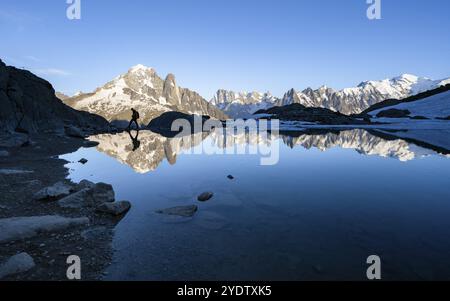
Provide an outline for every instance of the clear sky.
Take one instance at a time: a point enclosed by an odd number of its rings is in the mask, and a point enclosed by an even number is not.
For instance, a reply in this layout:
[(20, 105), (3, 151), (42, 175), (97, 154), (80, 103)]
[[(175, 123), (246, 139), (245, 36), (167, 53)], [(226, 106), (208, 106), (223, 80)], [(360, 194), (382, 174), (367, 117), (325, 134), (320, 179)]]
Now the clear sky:
[(242, 91), (269, 91), (280, 97), (290, 88), (302, 89), (310, 86), (315, 88), (324, 84), (336, 88), (353, 86), (364, 80), (392, 77), (406, 72), (436, 79), (450, 77), (450, 0), (381, 0), (382, 20), (370, 21), (365, 14), (368, 7), (366, 0), (157, 0), (82, 0), (81, 20), (68, 20), (66, 16), (67, 0), (0, 0), (0, 58), (8, 64), (29, 69), (50, 81), (57, 90), (71, 94), (79, 90), (92, 91), (138, 63), (154, 67), (163, 78), (169, 72), (175, 74), (179, 85), (195, 90), (209, 100), (218, 88)]

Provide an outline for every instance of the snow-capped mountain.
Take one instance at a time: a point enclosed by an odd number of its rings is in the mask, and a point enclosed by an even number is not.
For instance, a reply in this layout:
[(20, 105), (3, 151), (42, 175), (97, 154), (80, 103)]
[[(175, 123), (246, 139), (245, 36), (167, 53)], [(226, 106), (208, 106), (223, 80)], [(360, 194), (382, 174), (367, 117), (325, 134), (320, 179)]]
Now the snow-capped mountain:
[(315, 90), (308, 88), (300, 92), (292, 89), (286, 93), (282, 99), (276, 105), (281, 106), (288, 105), (294, 103), (299, 103), (309, 107), (321, 107), (326, 108), (346, 114), (359, 113), (370, 107), (372, 105), (387, 99), (401, 99), (429, 90), (437, 88), (446, 84), (450, 83), (450, 79), (440, 80), (433, 80), (426, 78), (408, 74), (404, 74), (398, 77), (377, 81), (368, 81), (360, 83), (357, 87), (344, 89), (339, 91), (323, 86)]
[(217, 91), (214, 97), (210, 102), (211, 103), (223, 111), (229, 116), (236, 119), (239, 118), (248, 118), (252, 116), (256, 111), (263, 109), (267, 109), (272, 107), (280, 100), (268, 92), (264, 93), (254, 92), (246, 93), (248, 92), (235, 92), (221, 89)]
[(87, 111), (105, 117), (108, 121), (121, 120), (129, 120), (131, 116), (131, 108), (138, 110), (140, 114), (140, 123), (146, 125), (153, 119), (168, 111), (178, 111), (189, 114), (208, 115), (213, 118), (224, 119), (227, 117), (224, 113), (204, 99), (197, 93), (188, 89), (179, 87), (176, 82), (174, 74), (169, 74), (164, 80), (160, 78), (154, 69), (142, 65), (138, 65), (133, 67), (125, 74), (118, 76), (113, 80), (91, 93), (82, 93), (70, 98), (64, 100), (65, 103), (79, 110)]

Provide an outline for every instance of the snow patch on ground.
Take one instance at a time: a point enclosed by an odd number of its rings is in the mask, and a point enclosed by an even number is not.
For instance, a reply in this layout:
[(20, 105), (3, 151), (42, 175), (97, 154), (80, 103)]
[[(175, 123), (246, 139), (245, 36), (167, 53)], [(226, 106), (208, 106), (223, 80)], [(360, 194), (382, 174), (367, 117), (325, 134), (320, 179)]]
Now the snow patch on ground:
[(436, 117), (444, 118), (450, 116), (450, 90), (436, 95), (419, 100), (411, 102), (407, 102), (392, 106), (386, 107), (373, 111), (368, 114), (375, 116), (382, 111), (392, 109), (407, 110), (411, 112), (410, 117), (419, 116), (423, 116), (429, 118), (438, 118)]

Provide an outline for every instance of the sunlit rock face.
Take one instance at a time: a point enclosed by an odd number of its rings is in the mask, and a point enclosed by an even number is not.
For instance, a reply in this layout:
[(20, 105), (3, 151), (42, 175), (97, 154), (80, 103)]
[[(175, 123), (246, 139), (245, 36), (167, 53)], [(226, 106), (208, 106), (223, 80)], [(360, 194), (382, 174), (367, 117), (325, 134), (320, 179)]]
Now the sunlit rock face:
[(180, 154), (191, 154), (196, 155), (216, 153), (223, 154), (231, 154), (235, 151), (245, 149), (265, 147), (279, 147), (281, 143), (291, 148), (300, 147), (307, 149), (316, 148), (322, 151), (326, 151), (333, 148), (353, 149), (363, 155), (373, 155), (407, 161), (425, 156), (437, 154), (433, 150), (418, 146), (401, 139), (394, 138), (390, 139), (380, 137), (363, 130), (358, 129), (335, 132), (305, 133), (301, 132), (281, 133), (259, 133), (255, 132), (229, 133), (220, 129), (216, 129), (211, 132), (206, 132), (180, 137), (168, 138), (149, 131), (141, 131), (136, 138), (136, 131), (130, 134), (126, 132), (113, 135), (109, 134), (104, 134), (90, 137), (90, 140), (98, 142), (97, 150), (106, 154), (129, 166), (138, 173), (147, 173), (156, 170), (165, 159), (170, 165), (175, 165)]
[(117, 77), (91, 93), (81, 93), (69, 98), (65, 98), (64, 102), (74, 108), (93, 113), (105, 117), (108, 121), (121, 120), (129, 120), (131, 117), (131, 108), (138, 110), (140, 114), (140, 118), (139, 122), (146, 126), (153, 119), (168, 111), (177, 111), (189, 114), (206, 115), (216, 119), (227, 119), (226, 115), (216, 107), (208, 102), (197, 93), (188, 89), (179, 87), (173, 74), (169, 74), (164, 80), (159, 76), (154, 69), (141, 65), (137, 65), (128, 70), (128, 72)]
[(403, 75), (389, 79), (362, 82), (356, 87), (339, 90), (335, 90), (326, 86), (323, 86), (317, 89), (308, 88), (300, 92), (294, 89), (289, 90), (276, 105), (283, 106), (298, 103), (310, 107), (319, 107), (326, 108), (346, 114), (359, 113), (365, 110), (371, 106), (387, 99), (401, 99), (443, 86), (450, 83), (450, 79), (435, 80), (408, 74)]

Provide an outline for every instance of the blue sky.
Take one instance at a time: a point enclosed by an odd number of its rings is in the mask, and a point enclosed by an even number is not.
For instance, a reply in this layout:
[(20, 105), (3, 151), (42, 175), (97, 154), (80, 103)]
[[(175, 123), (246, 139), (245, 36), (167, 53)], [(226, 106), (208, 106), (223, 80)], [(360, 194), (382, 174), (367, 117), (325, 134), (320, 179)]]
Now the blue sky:
[(32, 70), (50, 81), (57, 90), (70, 94), (79, 90), (90, 91), (140, 63), (155, 68), (162, 78), (170, 72), (175, 74), (179, 85), (195, 90), (209, 100), (217, 89), (270, 91), (280, 97), (290, 88), (302, 89), (309, 86), (316, 87), (325, 84), (336, 89), (353, 86), (364, 80), (385, 78), (407, 73), (438, 79), (450, 76), (450, 17), (450, 0), (382, 0), (382, 20), (371, 21), (366, 18), (367, 0), (173, 0), (169, 1), (137, 0), (82, 0), (82, 20), (73, 21), (66, 19), (66, 0), (0, 0), (0, 57), (8, 64)]

